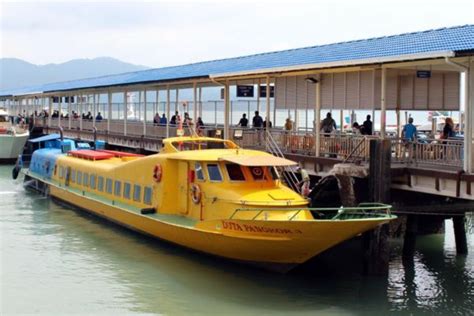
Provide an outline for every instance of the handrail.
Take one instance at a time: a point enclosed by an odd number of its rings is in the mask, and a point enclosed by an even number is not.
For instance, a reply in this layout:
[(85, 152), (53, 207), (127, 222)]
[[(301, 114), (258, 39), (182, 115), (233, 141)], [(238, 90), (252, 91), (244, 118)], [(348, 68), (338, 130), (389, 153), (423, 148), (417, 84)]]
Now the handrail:
[(391, 216), (391, 211), (392, 206), (387, 204), (379, 203), (361, 203), (356, 207), (343, 207), (317, 208), (306, 208), (308, 207), (300, 208), (240, 208), (235, 210), (228, 219), (234, 219), (235, 215), (241, 212), (257, 212), (256, 216), (253, 216), (251, 220), (254, 220), (260, 215), (264, 212), (271, 212), (292, 211), (296, 212), (287, 220), (291, 221), (296, 218), (298, 214), (302, 211), (312, 211), (316, 212), (321, 213), (337, 212), (335, 216), (329, 219), (337, 219), (344, 214), (355, 214), (366, 215), (371, 211), (385, 211), (381, 213), (374, 212), (370, 214), (384, 215)]
[[(267, 129), (266, 131), (266, 147), (269, 152), (281, 158), (285, 158), (285, 157), (278, 145), (273, 138), (271, 134)], [(284, 167), (284, 171), (283, 175), (285, 179), (292, 188), (296, 190), (297, 188), (298, 180), (292, 167), (290, 166), (286, 166), (288, 167)]]
[(366, 140), (366, 138), (365, 137), (360, 140), (360, 141), (357, 145), (351, 152), (344, 160), (343, 163), (345, 163), (349, 160), (359, 147), (363, 144), (365, 144)]

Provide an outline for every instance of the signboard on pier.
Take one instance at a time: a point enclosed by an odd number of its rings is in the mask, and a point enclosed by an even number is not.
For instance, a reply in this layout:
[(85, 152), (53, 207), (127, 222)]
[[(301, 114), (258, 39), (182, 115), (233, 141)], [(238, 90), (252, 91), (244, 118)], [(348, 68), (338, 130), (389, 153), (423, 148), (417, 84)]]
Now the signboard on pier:
[(427, 70), (418, 70), (416, 74), (417, 78), (430, 78), (431, 76), (431, 71)]
[[(261, 85), (260, 87), (259, 96), (262, 98), (266, 98), (266, 85)], [(270, 98), (274, 98), (274, 94), (275, 88), (274, 86), (270, 86)]]
[(250, 85), (237, 85), (236, 87), (237, 91), (236, 93), (237, 97), (254, 97), (254, 86)]

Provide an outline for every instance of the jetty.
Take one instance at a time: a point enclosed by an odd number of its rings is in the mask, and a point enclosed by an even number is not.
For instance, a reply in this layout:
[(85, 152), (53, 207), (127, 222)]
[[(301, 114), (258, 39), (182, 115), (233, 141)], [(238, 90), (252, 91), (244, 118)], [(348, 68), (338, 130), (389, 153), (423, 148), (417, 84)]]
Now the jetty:
[[(194, 123), (206, 113), (212, 112), (215, 119), (199, 129), (201, 135), (231, 139), (242, 147), (261, 149), (298, 162), (311, 174), (313, 184), (330, 175), (335, 175), (339, 184), (347, 182), (348, 189), (339, 197), (344, 204), (352, 204), (346, 198), (353, 195), (358, 202), (380, 202), (393, 204), (393, 210), (401, 219), (398, 223), (367, 234), (363, 237), (368, 273), (388, 271), (387, 239), (389, 235), (402, 234), (404, 239), (404, 254), (407, 259), (413, 254), (417, 234), (441, 231), (445, 218), (453, 219), (458, 254), (467, 254), (465, 214), (474, 211), (474, 25), (454, 27), (245, 56), (65, 82), (53, 83), (0, 92), (0, 105), (14, 115), (25, 113), (30, 119), (31, 127), (45, 134), (61, 133), (66, 137), (86, 141), (102, 140), (111, 148), (122, 148), (141, 153), (159, 152), (164, 138), (176, 135), (179, 126), (169, 121), (177, 110), (181, 116), (186, 111)], [(407, 123), (406, 111), (455, 111), (461, 113), (456, 119), (461, 137), (439, 139), (439, 122), (434, 118), (425, 138), (408, 144), (402, 137), (402, 126)], [(351, 132), (350, 127), (355, 121), (354, 112), (361, 110), (371, 112), (374, 130), (369, 136)], [(339, 112), (341, 117), (334, 117), (339, 130), (326, 134), (321, 128), (321, 122), (327, 112)], [(258, 110), (266, 123), (263, 128), (252, 128), (251, 119)], [(283, 128), (285, 121), (276, 114), (281, 111), (296, 120), (291, 129)], [(217, 100), (205, 99), (208, 90), (219, 91), (222, 97)], [(386, 125), (389, 112), (396, 116), (396, 125), (392, 130)], [(247, 127), (236, 126), (243, 112), (250, 121)], [(155, 113), (166, 114), (166, 124), (155, 120)], [(190, 135), (194, 130), (185, 128), (183, 133)], [(345, 123), (345, 114), (352, 118)], [(90, 112), (90, 118), (81, 115)]]

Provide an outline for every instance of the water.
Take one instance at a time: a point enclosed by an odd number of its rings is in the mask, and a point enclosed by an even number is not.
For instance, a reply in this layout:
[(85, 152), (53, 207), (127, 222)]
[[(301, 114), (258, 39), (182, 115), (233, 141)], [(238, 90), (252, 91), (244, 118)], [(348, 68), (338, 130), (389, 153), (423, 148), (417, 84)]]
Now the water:
[[(302, 269), (288, 275), (280, 275), (250, 268), (193, 252), (128, 231), (91, 216), (70, 209), (32, 192), (25, 192), (21, 184), (10, 179), (11, 166), (0, 166), (0, 197), (4, 206), (0, 208), (1, 256), (0, 315), (28, 314), (57, 315), (81, 314), (94, 315), (150, 315), (154, 314), (177, 315), (312, 315), (363, 315), (406, 314), (473, 315), (474, 297), (474, 233), (469, 234), (470, 254), (466, 257), (456, 257), (451, 226), (447, 224), (447, 235), (435, 235), (419, 238), (413, 267), (403, 267), (400, 256), (400, 243), (395, 241), (395, 251), (390, 263), (389, 277), (365, 277), (357, 273), (338, 268), (327, 272), (318, 273), (319, 266)], [(340, 260), (341, 267), (352, 265), (349, 260)]]

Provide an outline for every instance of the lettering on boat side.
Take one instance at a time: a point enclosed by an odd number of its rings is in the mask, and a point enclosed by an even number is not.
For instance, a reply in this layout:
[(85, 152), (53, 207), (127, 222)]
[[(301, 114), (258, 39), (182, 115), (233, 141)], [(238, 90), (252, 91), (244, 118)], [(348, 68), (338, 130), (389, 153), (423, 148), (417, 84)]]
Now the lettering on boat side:
[(255, 225), (245, 224), (240, 224), (235, 222), (227, 221), (222, 221), (222, 228), (228, 230), (247, 232), (262, 233), (285, 234), (302, 234), (302, 231), (295, 229), (294, 230), (285, 228), (275, 228)]

